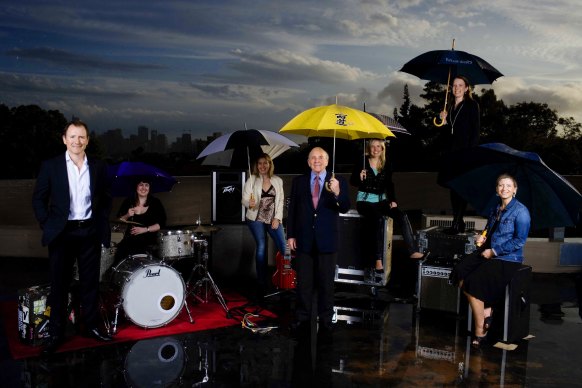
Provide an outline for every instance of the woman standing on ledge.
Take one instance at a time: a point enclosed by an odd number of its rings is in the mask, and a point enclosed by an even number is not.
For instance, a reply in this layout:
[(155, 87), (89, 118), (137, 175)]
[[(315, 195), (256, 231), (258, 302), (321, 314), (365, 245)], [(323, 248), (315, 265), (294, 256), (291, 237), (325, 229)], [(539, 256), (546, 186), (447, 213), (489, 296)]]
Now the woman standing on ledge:
[[(448, 142), (449, 146), (449, 157), (466, 149), (478, 145), (480, 134), (480, 116), (479, 105), (472, 97), (471, 89), (468, 79), (462, 76), (458, 76), (453, 79), (452, 92), (454, 99), (454, 104), (452, 104), (448, 112), (443, 110), (440, 114), (441, 119), (446, 123), (445, 127), (450, 137)], [(463, 219), (465, 211), (468, 203), (452, 189), (450, 195), (453, 214), (453, 220), (450, 228), (445, 229), (445, 233), (453, 235), (465, 232), (465, 223)], [(441, 171), (446, 175), (455, 166), (448, 166), (445, 161), (445, 171)]]

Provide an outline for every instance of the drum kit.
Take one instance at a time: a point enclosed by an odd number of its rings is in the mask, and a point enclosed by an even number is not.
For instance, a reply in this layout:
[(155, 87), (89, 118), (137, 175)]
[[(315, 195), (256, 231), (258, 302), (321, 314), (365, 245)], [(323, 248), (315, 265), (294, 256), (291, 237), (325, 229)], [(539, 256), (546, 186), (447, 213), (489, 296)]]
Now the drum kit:
[[(215, 226), (195, 225), (194, 227), (177, 230), (159, 230), (157, 249), (152, 253), (136, 254), (128, 256), (113, 267), (113, 261), (106, 258), (115, 256), (114, 248), (103, 248), (101, 265), (107, 272), (108, 276), (101, 276), (108, 287), (107, 293), (109, 303), (103, 305), (114, 305), (114, 318), (112, 322), (104, 311), (105, 325), (112, 334), (116, 334), (120, 309), (131, 322), (144, 328), (156, 328), (169, 324), (185, 307), (190, 323), (194, 323), (187, 300), (190, 295), (200, 302), (206, 304), (209, 300), (209, 293), (212, 291), (228, 316), (230, 315), (226, 302), (208, 269), (208, 236), (221, 229)], [(187, 280), (174, 266), (181, 260), (191, 260), (195, 261)]]

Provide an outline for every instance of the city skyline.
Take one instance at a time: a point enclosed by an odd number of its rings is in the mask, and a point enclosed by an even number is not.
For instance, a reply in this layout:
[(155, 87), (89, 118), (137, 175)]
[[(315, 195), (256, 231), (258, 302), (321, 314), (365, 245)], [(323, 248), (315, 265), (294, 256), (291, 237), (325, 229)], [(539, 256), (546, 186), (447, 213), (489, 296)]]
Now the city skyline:
[(420, 97), (425, 81), (398, 71), (405, 62), (426, 51), (450, 49), (454, 37), (457, 49), (479, 55), (505, 74), (492, 85), (478, 85), (476, 89), (490, 88), (508, 105), (524, 102), (546, 103), (560, 115), (582, 121), (582, 23), (582, 10), (574, 0), (560, 0), (549, 3), (540, 0), (492, 1), (430, 1), (338, 0), (333, 2), (260, 0), (254, 2), (232, 1), (113, 2), (109, 0), (83, 2), (26, 0), (18, 3), (4, 1), (0, 17), (0, 87), (3, 91), (0, 102), (10, 107), (33, 104), (81, 118), (99, 134), (118, 127), (127, 130), (144, 125), (174, 137), (188, 130), (196, 139), (217, 132), (227, 133), (247, 127), (277, 131), (296, 114), (310, 107), (335, 103), (360, 108), (365, 104), (371, 112), (390, 115), (402, 102), (404, 84), (408, 84), (413, 104), (424, 106)]

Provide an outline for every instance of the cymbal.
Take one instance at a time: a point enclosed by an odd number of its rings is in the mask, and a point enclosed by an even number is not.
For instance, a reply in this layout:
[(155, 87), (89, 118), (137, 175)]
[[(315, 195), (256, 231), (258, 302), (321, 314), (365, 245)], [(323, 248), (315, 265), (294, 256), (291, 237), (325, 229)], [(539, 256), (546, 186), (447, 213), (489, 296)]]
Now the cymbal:
[(196, 225), (194, 226), (188, 227), (185, 229), (191, 230), (195, 233), (209, 234), (213, 232), (216, 232), (221, 230), (221, 228), (213, 225)]

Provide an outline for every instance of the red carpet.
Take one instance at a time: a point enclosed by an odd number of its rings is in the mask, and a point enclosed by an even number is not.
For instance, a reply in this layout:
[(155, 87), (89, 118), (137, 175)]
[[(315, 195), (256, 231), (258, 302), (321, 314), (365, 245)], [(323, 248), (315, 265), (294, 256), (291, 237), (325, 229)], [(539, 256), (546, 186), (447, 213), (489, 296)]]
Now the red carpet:
[[(146, 329), (128, 322), (124, 319), (118, 328), (117, 334), (112, 342), (102, 342), (76, 335), (71, 337), (67, 337), (66, 341), (58, 351), (64, 352), (131, 341), (135, 341), (155, 337), (207, 330), (240, 324), (244, 313), (253, 311), (239, 311), (248, 302), (245, 298), (236, 294), (224, 294), (229, 309), (232, 313), (233, 318), (226, 318), (226, 314), (223, 308), (214, 298), (207, 303), (194, 303), (189, 300), (189, 309), (195, 323), (191, 324), (184, 308), (178, 316), (165, 326), (157, 328)], [(43, 346), (33, 346), (25, 344), (18, 338), (18, 312), (16, 300), (9, 302), (0, 302), (0, 316), (4, 324), (7, 339), (13, 359), (20, 359), (38, 356)], [(260, 316), (275, 317), (271, 312), (261, 309)], [(254, 310), (255, 306), (249, 308)]]

